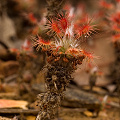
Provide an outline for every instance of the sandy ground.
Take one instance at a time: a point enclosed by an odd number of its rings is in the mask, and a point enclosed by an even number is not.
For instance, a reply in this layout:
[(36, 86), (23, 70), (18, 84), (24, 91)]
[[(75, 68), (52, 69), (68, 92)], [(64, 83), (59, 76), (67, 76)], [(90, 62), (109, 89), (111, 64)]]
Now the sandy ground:
[[(98, 117), (95, 117), (91, 118), (93, 117), (88, 117), (86, 116), (82, 113), (78, 111), (74, 111), (70, 110), (72, 111), (69, 110), (65, 112), (63, 108), (62, 107), (63, 112), (60, 113), (59, 119), (54, 119), (57, 120), (120, 120), (120, 109), (113, 108), (105, 109), (101, 111)], [(29, 116), (28, 115), (27, 120), (35, 120), (35, 116)]]
[(120, 120), (120, 109), (110, 108), (112, 109), (106, 109), (100, 112), (100, 113), (99, 117), (95, 118), (88, 117), (83, 114), (79, 112), (72, 112), (72, 111), (69, 113), (65, 113), (65, 112), (62, 114), (61, 115), (62, 120)]

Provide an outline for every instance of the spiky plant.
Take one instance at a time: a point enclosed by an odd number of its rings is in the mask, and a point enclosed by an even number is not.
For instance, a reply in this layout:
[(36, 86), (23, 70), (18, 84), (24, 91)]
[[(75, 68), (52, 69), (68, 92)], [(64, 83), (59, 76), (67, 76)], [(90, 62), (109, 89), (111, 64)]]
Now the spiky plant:
[(66, 86), (68, 85), (70, 80), (72, 79), (71, 74), (77, 69), (77, 65), (81, 65), (83, 60), (85, 57), (92, 58), (93, 58), (92, 54), (88, 53), (84, 51), (79, 47), (79, 43), (80, 39), (85, 37), (87, 38), (93, 30), (93, 26), (91, 25), (90, 20), (86, 19), (82, 25), (78, 23), (77, 25), (76, 23), (76, 19), (72, 15), (68, 13), (60, 12), (60, 14), (56, 14), (56, 16), (52, 18), (49, 19), (47, 23), (47, 29), (49, 29), (50, 30), (46, 33), (49, 34), (47, 35), (52, 34), (53, 38), (50, 40), (44, 40), (41, 36), (37, 35), (37, 36), (34, 40), (33, 38), (34, 44), (34, 45), (38, 51), (40, 47), (41, 48), (46, 52), (47, 56), (47, 62), (46, 69), (47, 69), (45, 77), (45, 82), (47, 90), (47, 92), (38, 95), (38, 106), (40, 107), (40, 111), (36, 119), (37, 120), (50, 120), (54, 119), (57, 113), (58, 107), (59, 107), (64, 96), (64, 91), (66, 90)]

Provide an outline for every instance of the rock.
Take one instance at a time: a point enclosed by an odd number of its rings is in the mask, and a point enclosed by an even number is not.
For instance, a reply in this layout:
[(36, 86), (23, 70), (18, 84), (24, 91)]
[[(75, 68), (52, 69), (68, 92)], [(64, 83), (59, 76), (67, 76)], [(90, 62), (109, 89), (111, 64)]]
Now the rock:
[(33, 84), (32, 86), (32, 90), (37, 94), (42, 93), (46, 91), (45, 88), (45, 84)]
[[(75, 108), (86, 108), (90, 110), (92, 110), (98, 112), (100, 110), (101, 106), (101, 105), (100, 101), (91, 94), (89, 92), (89, 94), (85, 92), (84, 92), (81, 90), (76, 88), (72, 89), (74, 88), (70, 89), (72, 88), (67, 88), (65, 92), (63, 93), (65, 93), (64, 98), (62, 104), (62, 106), (66, 107)], [(33, 92), (34, 90), (37, 94), (40, 93), (45, 92), (45, 85), (41, 84), (36, 84), (38, 85), (34, 85), (32, 86)]]
[(74, 108), (86, 108), (92, 110), (99, 111), (101, 107), (101, 105), (100, 101), (91, 94), (89, 92), (89, 94), (85, 92), (78, 89), (73, 89), (67, 88), (67, 90), (65, 92), (64, 101), (63, 99), (62, 106)]

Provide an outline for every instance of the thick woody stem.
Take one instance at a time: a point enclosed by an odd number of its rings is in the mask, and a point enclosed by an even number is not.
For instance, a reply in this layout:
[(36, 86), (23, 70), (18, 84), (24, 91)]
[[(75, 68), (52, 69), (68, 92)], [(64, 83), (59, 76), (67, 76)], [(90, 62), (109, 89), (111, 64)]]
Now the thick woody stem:
[[(50, 120), (54, 119), (57, 113), (58, 107), (59, 107), (64, 96), (64, 92), (66, 89), (66, 87), (69, 83), (72, 78), (71, 76), (71, 72), (72, 74), (76, 68), (77, 64), (82, 64), (82, 60), (84, 59), (84, 56), (76, 56), (76, 57), (64, 54), (56, 54), (55, 56), (54, 52), (50, 52), (49, 50), (48, 54), (48, 58), (49, 64), (47, 67), (47, 70), (45, 82), (47, 89), (47, 93), (43, 93), (38, 95), (38, 106), (40, 107), (40, 111), (36, 119), (37, 120)], [(66, 58), (67, 60), (67, 61), (65, 60)]]
[(48, 70), (47, 72), (46, 79), (47, 93), (39, 94), (38, 97), (38, 106), (40, 107), (40, 111), (38, 116), (37, 116), (36, 120), (50, 120), (55, 119), (53, 118), (57, 115), (58, 109), (61, 103), (61, 99), (62, 101), (64, 94), (63, 96), (63, 91), (64, 93), (65, 89), (71, 78), (71, 76), (69, 74), (70, 71), (69, 70), (64, 68), (60, 66), (50, 66), (52, 65), (48, 66)]

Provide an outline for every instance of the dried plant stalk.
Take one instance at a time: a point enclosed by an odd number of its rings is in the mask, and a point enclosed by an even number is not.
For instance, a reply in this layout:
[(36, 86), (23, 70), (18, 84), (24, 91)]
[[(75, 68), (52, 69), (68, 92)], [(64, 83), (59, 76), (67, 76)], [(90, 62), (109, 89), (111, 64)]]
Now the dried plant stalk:
[(48, 61), (49, 63), (47, 67), (47, 71), (46, 75), (45, 82), (47, 89), (47, 93), (43, 93), (38, 95), (38, 106), (40, 107), (40, 111), (36, 119), (37, 120), (50, 120), (54, 119), (57, 114), (58, 107), (60, 106), (61, 102), (61, 101), (64, 97), (64, 92), (66, 89), (66, 87), (69, 83), (72, 78), (71, 76), (71, 72), (72, 74), (76, 68), (77, 63), (78, 64), (82, 64), (82, 60), (84, 59), (84, 56), (75, 57), (73, 56), (68, 55), (68, 56), (64, 54), (58, 55), (60, 54), (53, 55), (51, 52), (48, 58)]

